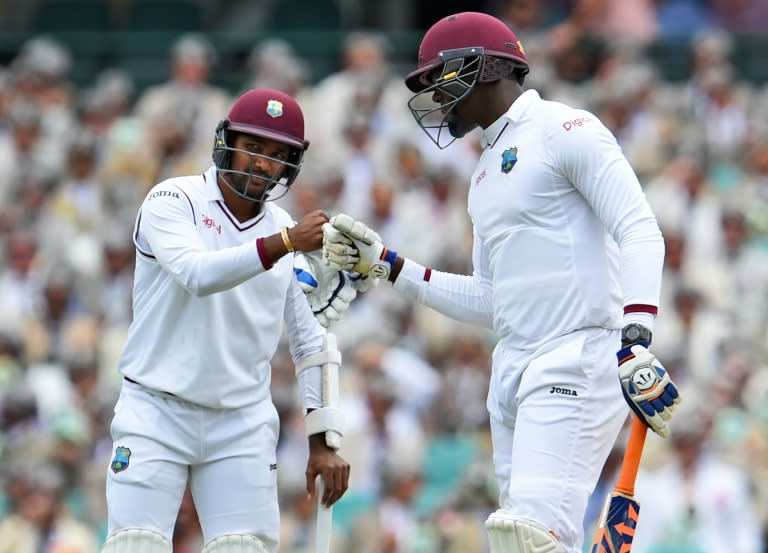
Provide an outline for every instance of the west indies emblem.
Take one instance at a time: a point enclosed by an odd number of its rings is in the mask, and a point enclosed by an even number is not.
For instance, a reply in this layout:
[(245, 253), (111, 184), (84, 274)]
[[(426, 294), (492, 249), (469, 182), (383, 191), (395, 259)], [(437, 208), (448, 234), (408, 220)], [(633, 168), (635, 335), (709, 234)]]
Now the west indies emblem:
[(518, 159), (517, 155), (518, 149), (517, 147), (513, 147), (506, 150), (502, 152), (501, 171), (506, 174), (510, 172), (516, 163)]
[(129, 448), (121, 446), (117, 446), (115, 450), (115, 455), (111, 463), (110, 467), (113, 472), (116, 473), (126, 470), (128, 468), (131, 452)]

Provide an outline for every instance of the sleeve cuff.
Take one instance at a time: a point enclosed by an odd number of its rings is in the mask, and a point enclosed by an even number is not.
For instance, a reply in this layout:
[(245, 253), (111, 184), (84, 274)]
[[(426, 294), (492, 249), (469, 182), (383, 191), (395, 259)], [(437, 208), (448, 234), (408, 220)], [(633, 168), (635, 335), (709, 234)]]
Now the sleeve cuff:
[(258, 255), (260, 261), (265, 270), (271, 270), (272, 264), (266, 254), (263, 243), (265, 238), (261, 237), (256, 240), (256, 248)]
[(425, 277), (431, 276), (431, 270), (409, 259), (404, 258), (404, 262), (400, 272), (393, 284), (394, 288), (413, 296), (418, 295), (419, 289), (422, 284), (427, 281)]

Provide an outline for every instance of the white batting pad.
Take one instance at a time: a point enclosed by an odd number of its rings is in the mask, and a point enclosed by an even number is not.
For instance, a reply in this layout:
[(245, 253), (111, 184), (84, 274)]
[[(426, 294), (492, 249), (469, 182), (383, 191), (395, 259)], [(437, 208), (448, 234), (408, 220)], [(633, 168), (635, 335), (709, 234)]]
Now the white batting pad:
[(254, 536), (250, 535), (226, 535), (213, 540), (204, 546), (201, 553), (269, 553), (264, 543)]
[(501, 509), (490, 515), (485, 524), (488, 532), (490, 548), (491, 553), (565, 553), (565, 550), (556, 538), (552, 535), (547, 527), (535, 520), (526, 517), (516, 516), (505, 510)]
[(108, 538), (102, 550), (102, 553), (172, 553), (172, 546), (164, 536), (158, 532), (152, 530), (137, 528), (128, 528), (117, 531)]

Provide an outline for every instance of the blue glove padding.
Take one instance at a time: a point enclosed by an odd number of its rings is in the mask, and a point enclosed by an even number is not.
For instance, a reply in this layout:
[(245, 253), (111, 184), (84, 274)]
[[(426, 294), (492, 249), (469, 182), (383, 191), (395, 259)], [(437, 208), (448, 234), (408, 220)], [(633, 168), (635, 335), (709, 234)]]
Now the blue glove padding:
[(642, 342), (622, 348), (617, 354), (619, 366), (619, 373), (623, 394), (629, 405), (641, 420), (645, 422), (653, 431), (663, 437), (667, 437), (669, 433), (667, 422), (680, 400), (677, 388), (660, 362), (648, 351), (646, 343)]
[(328, 327), (332, 321), (338, 320), (356, 297), (358, 288), (345, 272), (330, 267), (322, 257), (322, 250), (317, 250), (313, 252), (297, 252), (294, 258), (294, 274), (300, 287), (305, 294), (315, 317), (322, 326)]

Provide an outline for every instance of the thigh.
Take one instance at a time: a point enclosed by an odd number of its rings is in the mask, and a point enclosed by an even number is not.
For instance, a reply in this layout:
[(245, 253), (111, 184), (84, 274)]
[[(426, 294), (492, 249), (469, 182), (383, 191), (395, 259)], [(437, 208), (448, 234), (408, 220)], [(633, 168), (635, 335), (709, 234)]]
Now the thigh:
[(128, 390), (124, 388), (117, 405), (111, 427), (113, 446), (112, 458), (107, 471), (106, 493), (108, 512), (108, 528), (109, 534), (121, 528), (133, 527), (153, 529), (163, 534), (170, 542), (174, 525), (188, 476), (188, 465), (179, 443), (181, 437), (173, 425), (173, 418), (164, 408), (162, 399), (134, 389)]
[(568, 551), (580, 551), (583, 536), (582, 521), (588, 498), (592, 492), (605, 460), (620, 430), (628, 410), (621, 394), (617, 374), (615, 351), (618, 340), (613, 331), (588, 329), (568, 338), (557, 348), (533, 360), (526, 369), (516, 395), (517, 408), (514, 429), (503, 422), (497, 422), (494, 434), (494, 450), (499, 447), (498, 459), (508, 473), (508, 484), (501, 497), (503, 507), (517, 514), (537, 519), (554, 530)]
[(206, 543), (220, 536), (232, 534), (246, 534), (256, 536), (264, 542), (271, 551), (276, 550), (279, 536), (279, 512), (277, 494), (277, 475), (276, 452), (278, 429), (278, 417), (273, 405), (268, 404), (214, 414), (208, 422), (203, 462), (191, 468), (190, 485)]

